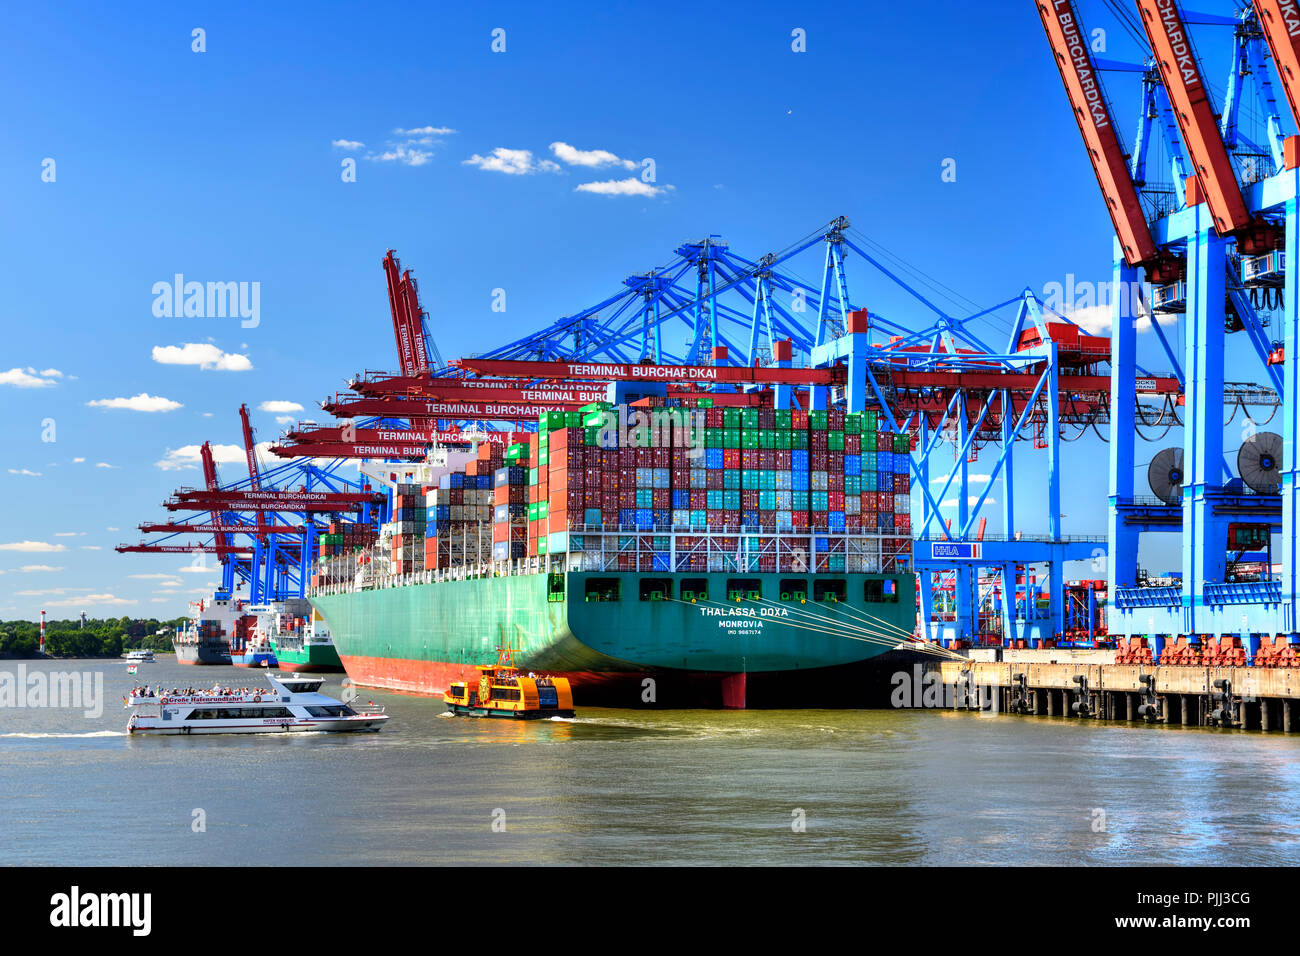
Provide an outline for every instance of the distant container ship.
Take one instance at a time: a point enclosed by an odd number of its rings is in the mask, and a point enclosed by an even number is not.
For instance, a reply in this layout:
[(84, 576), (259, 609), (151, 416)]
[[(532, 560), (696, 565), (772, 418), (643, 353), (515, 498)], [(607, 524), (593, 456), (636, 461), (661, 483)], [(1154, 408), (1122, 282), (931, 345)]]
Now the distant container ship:
[(915, 581), (911, 567), (906, 437), (878, 431), (876, 415), (750, 408), (706, 409), (703, 429), (670, 447), (603, 447), (596, 416), (627, 416), (627, 407), (595, 406), (578, 413), (548, 413), (529, 442), (507, 450), (483, 442), (477, 459), (429, 486), (395, 482), (392, 517), (374, 546), (319, 563), (310, 601), (323, 614), (348, 675), (360, 684), (423, 694), (442, 695), (453, 682), (472, 680), (500, 647), (518, 648), (518, 667), (568, 678), (577, 703), (643, 703), (660, 694), (691, 703), (742, 707), (768, 691), (788, 703), (794, 689), (809, 703), (849, 670), (909, 639), (916, 627)]

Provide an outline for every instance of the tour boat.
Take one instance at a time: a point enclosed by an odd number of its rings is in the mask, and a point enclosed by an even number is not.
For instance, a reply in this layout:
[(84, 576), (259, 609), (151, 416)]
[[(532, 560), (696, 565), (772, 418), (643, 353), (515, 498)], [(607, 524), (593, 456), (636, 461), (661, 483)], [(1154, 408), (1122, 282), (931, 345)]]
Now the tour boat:
[(355, 707), (319, 692), (325, 678), (282, 674), (266, 674), (269, 689), (216, 687), (209, 690), (151, 688), (147, 686), (133, 690), (123, 701), (131, 713), (127, 728), (129, 733), (187, 734), (379, 731), (388, 719), (382, 708), (373, 705)]
[(151, 663), (155, 662), (155, 658), (154, 651), (149, 649), (138, 649), (134, 650), (128, 650), (122, 657), (129, 662), (139, 663), (144, 662)]
[(473, 687), (467, 682), (452, 682), (444, 696), (444, 701), (452, 715), (530, 719), (574, 716), (572, 693), (568, 679), (530, 673), (524, 675), (512, 663), (517, 650), (498, 647), (498, 662), (493, 665), (478, 665), (479, 679)]

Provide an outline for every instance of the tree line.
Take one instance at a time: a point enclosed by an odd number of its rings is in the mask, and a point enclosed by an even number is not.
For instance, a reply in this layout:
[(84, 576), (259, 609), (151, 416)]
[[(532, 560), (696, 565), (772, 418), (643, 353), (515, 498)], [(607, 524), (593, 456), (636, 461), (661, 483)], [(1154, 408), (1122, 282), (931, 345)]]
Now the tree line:
[[(123, 618), (87, 619), (83, 628), (79, 618), (67, 620), (46, 620), (46, 652), (48, 656), (73, 658), (118, 657), (128, 650), (150, 649), (156, 652), (171, 652), (174, 630), (186, 621), (184, 616), (168, 620)], [(21, 620), (0, 622), (0, 658), (34, 658), (38, 656), (40, 629), (38, 622)]]

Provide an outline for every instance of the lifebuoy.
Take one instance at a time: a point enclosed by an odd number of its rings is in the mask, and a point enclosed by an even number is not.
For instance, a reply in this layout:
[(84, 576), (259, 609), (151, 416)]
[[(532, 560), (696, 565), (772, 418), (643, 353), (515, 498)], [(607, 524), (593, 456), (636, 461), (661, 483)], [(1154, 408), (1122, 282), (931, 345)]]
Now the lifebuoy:
[(261, 695), (255, 695), (253, 699), (253, 702), (261, 702), (262, 698), (261, 699)]

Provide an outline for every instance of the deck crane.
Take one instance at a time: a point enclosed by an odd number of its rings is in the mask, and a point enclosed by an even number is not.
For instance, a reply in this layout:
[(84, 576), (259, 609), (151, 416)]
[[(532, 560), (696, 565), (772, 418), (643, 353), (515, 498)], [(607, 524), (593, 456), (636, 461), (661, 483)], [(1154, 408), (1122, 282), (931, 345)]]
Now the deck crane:
[(1219, 236), (1236, 238), (1240, 252), (1249, 255), (1259, 255), (1279, 247), (1283, 238), (1277, 226), (1251, 214), (1242, 193), (1191, 40), (1182, 16), (1174, 0), (1137, 0), (1137, 6), (1176, 119), (1194, 169), (1199, 195), (1190, 196), (1188, 204), (1194, 205), (1203, 198), (1207, 205)]
[(1036, 0), (1036, 5), (1090, 160), (1126, 260), (1133, 267), (1146, 266), (1151, 281), (1161, 284), (1177, 280), (1182, 267), (1179, 259), (1158, 247), (1148, 226), (1128, 164), (1129, 158), (1120, 142), (1089, 46), (1088, 41), (1072, 0)]

